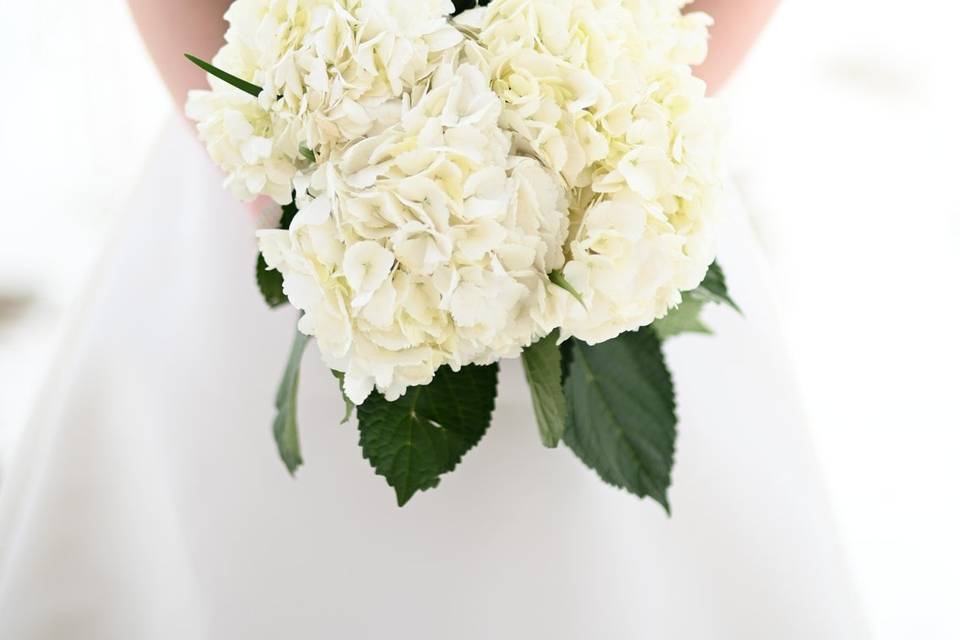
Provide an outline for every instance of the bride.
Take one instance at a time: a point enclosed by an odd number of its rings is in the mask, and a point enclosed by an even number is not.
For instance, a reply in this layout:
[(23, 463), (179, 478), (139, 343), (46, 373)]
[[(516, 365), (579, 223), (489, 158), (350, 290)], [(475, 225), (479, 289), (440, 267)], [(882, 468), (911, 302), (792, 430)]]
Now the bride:
[[(865, 636), (776, 328), (776, 318), (762, 280), (765, 267), (739, 206), (733, 201), (719, 248), (731, 288), (745, 316), (717, 308), (709, 319), (716, 336), (676, 338), (667, 348), (681, 399), (677, 465), (671, 495), (674, 515), (603, 484), (567, 451), (542, 449), (519, 364), (505, 361), (494, 423), (484, 441), (440, 486), (397, 510), (392, 493), (358, 453), (355, 425), (339, 425), (343, 407), (336, 382), (315, 357), (303, 363), (300, 420), (306, 465), (293, 480), (277, 458), (270, 431), (274, 379), (283, 366), (295, 312), (267, 310), (252, 279), (253, 217), (219, 188), (220, 178), (183, 122), (171, 123), (153, 155), (117, 241), (105, 260), (61, 351), (12, 467), (0, 486), (0, 637), (9, 639), (254, 638), (691, 638), (856, 638)], [(211, 55), (223, 37), (225, 0), (130, 0), (135, 17), (177, 104), (205, 78), (182, 60), (181, 51)], [(773, 6), (772, 0), (714, 0), (695, 3), (716, 17), (711, 56), (699, 72), (716, 87), (730, 74)]]

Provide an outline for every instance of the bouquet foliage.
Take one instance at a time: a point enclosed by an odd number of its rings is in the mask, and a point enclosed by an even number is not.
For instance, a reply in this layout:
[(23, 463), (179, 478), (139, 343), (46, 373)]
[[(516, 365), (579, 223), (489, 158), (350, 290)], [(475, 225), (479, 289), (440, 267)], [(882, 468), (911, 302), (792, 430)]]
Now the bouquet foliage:
[(707, 331), (697, 317), (705, 302), (731, 302), (714, 256), (713, 233), (720, 174), (711, 104), (690, 68), (705, 57), (709, 16), (683, 13), (683, 0), (496, 0), (467, 10), (446, 0), (236, 0), (227, 13), (226, 43), (210, 64), (190, 57), (209, 72), (211, 89), (192, 93), (186, 106), (214, 160), (227, 172), (226, 187), (244, 201), (266, 195), (283, 208), (275, 227), (259, 231), (258, 285), (271, 307), (290, 303), (303, 313), (278, 394), (274, 431), (282, 459), (292, 473), (302, 462), (296, 419), (299, 365), (308, 343), (313, 343), (340, 383), (349, 419), (355, 407), (362, 453), (396, 491), (399, 505), (439, 482), (484, 435), (494, 410), (499, 360), (521, 357), (542, 442), (549, 448), (563, 442), (605, 481), (666, 505), (676, 437), (674, 390), (660, 343), (681, 331)]

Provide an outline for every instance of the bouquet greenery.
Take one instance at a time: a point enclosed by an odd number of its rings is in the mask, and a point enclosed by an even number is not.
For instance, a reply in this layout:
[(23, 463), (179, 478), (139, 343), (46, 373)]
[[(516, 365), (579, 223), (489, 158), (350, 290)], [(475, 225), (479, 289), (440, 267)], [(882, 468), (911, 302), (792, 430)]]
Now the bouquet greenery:
[(721, 182), (712, 105), (690, 67), (704, 59), (709, 16), (683, 12), (683, 0), (499, 0), (470, 8), (442, 0), (236, 0), (227, 12), (226, 43), (211, 63), (187, 56), (210, 73), (211, 90), (192, 92), (187, 106), (213, 159), (227, 172), (226, 185), (241, 200), (267, 195), (282, 208), (276, 226), (259, 231), (258, 285), (270, 307), (291, 304), (303, 313), (278, 394), (274, 432), (281, 456), (291, 473), (302, 463), (296, 416), (300, 361), (308, 344), (314, 344), (342, 387), (348, 421), (355, 408), (362, 453), (395, 490), (400, 505), (439, 482), (482, 437), (492, 420), (500, 359), (521, 357), (542, 442), (549, 448), (563, 442), (606, 482), (667, 505), (677, 425), (673, 385), (661, 351), (662, 340), (683, 332), (707, 332), (698, 315), (706, 302), (733, 304), (714, 256), (713, 237)]

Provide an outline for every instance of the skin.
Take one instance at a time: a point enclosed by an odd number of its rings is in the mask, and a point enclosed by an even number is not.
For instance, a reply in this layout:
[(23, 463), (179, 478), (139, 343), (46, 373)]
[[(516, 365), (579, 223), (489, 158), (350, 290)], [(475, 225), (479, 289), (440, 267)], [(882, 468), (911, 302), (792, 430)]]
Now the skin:
[[(227, 24), (221, 18), (231, 2), (227, 0), (128, 0), (134, 18), (150, 53), (177, 105), (184, 104), (189, 89), (206, 87), (205, 74), (184, 59), (182, 53), (190, 52), (206, 60), (211, 59), (222, 43)], [(711, 91), (715, 91), (725, 83), (740, 63), (776, 7), (778, 0), (697, 0), (687, 9), (704, 11), (712, 15), (717, 22), (711, 31), (710, 53), (705, 63), (697, 68), (697, 74), (709, 83)]]
[(688, 9), (707, 12), (714, 18), (715, 24), (710, 31), (710, 47), (708, 56), (704, 64), (695, 70), (698, 76), (707, 81), (710, 91), (714, 92), (724, 85), (738, 67), (778, 5), (779, 0), (697, 0)]
[(177, 105), (185, 104), (188, 89), (207, 88), (206, 74), (183, 57), (183, 53), (191, 53), (205, 60), (210, 60), (221, 46), (227, 24), (222, 18), (231, 0), (127, 0), (135, 21), (150, 54)]

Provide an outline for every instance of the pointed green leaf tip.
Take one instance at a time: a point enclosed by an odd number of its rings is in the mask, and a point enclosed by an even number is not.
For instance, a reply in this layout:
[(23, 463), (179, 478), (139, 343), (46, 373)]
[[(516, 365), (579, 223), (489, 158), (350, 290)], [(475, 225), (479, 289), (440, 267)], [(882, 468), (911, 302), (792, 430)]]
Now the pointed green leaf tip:
[(709, 268), (701, 284), (695, 289), (683, 293), (681, 303), (669, 311), (668, 315), (655, 321), (652, 326), (662, 340), (685, 333), (713, 334), (711, 330), (701, 321), (699, 316), (704, 307), (708, 303), (724, 304), (742, 314), (738, 305), (733, 301), (728, 292), (724, 274), (718, 263), (714, 262)]
[(578, 340), (569, 341), (569, 361), (565, 387), (567, 402), (567, 421), (563, 439), (567, 446), (605, 481), (641, 497), (650, 496), (670, 512), (667, 497), (673, 464), (677, 423), (672, 379), (663, 357), (660, 341), (653, 328), (643, 327), (637, 331), (624, 333), (613, 339), (592, 346)]
[(479, 442), (490, 424), (496, 395), (498, 364), (484, 366), (468, 365), (455, 372), (447, 366), (441, 367), (429, 384), (411, 388), (396, 401), (387, 401), (383, 395), (375, 391), (358, 407), (360, 445), (364, 456), (395, 491), (398, 505), (403, 506), (419, 491), (423, 491), (438, 486), (441, 475), (453, 470), (466, 452)]
[(565, 278), (560, 270), (555, 270), (548, 275), (549, 280), (553, 283), (569, 293), (586, 309), (586, 305), (581, 295), (566, 278)]
[(310, 338), (297, 330), (286, 368), (278, 390), (275, 402), (277, 413), (273, 425), (273, 432), (280, 456), (289, 472), (293, 475), (298, 467), (303, 463), (300, 446), (297, 419), (297, 401), (302, 357)]
[(691, 294), (694, 298), (708, 302), (713, 302), (727, 305), (742, 315), (742, 310), (732, 299), (728, 291), (724, 273), (719, 264), (720, 263), (714, 262), (709, 267), (705, 277), (697, 289), (693, 290)]
[(556, 447), (563, 435), (566, 416), (566, 404), (562, 385), (561, 354), (558, 342), (559, 332), (555, 330), (539, 341), (527, 347), (522, 354), (523, 366), (533, 402), (534, 411), (543, 444), (550, 448)]
[(682, 297), (682, 302), (670, 311), (666, 316), (655, 321), (652, 326), (662, 341), (684, 333), (696, 333), (708, 335), (712, 334), (711, 329), (704, 324), (700, 318), (700, 314), (706, 302), (697, 299), (685, 293)]
[(222, 70), (207, 62), (197, 57), (190, 54), (183, 54), (187, 59), (208, 73), (247, 93), (256, 98), (262, 92), (262, 88), (254, 84), (239, 78), (227, 72)]
[(299, 151), (302, 156), (307, 160), (312, 163), (316, 163), (316, 156), (315, 151), (303, 144), (299, 145)]

